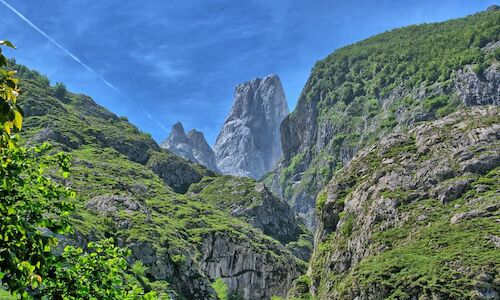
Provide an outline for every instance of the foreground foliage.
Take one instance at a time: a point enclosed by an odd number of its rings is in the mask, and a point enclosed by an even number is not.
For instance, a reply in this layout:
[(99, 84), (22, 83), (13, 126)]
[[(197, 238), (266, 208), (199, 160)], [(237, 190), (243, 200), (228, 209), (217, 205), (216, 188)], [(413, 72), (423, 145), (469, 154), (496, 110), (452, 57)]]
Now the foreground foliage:
[[(86, 246), (93, 252), (88, 253), (78, 247), (67, 246), (61, 255), (55, 255), (55, 249), (59, 242), (55, 235), (72, 233), (69, 216), (74, 209), (70, 199), (75, 198), (75, 192), (59, 183), (64, 181), (69, 175), (70, 157), (63, 153), (51, 154), (49, 144), (27, 148), (18, 146), (18, 131), (22, 129), (23, 116), (22, 111), (17, 105), (17, 97), (19, 93), (18, 79), (13, 77), (17, 72), (5, 69), (8, 60), (0, 53), (0, 110), (0, 285), (0, 290), (5, 287), (10, 293), (4, 297), (24, 298), (63, 299), (155, 299), (155, 293), (145, 294), (140, 286), (124, 282), (127, 265), (125, 258), (129, 255), (129, 251), (112, 245), (112, 240), (106, 240), (101, 243), (91, 243)], [(15, 47), (9, 42), (0, 40), (0, 46)]]
[(49, 280), (45, 282), (40, 294), (45, 298), (50, 299), (66, 299), (71, 300), (92, 298), (99, 299), (125, 299), (129, 300), (138, 299), (156, 299), (153, 293), (144, 294), (143, 290), (139, 286), (126, 282), (124, 277), (125, 273), (128, 269), (128, 265), (125, 258), (130, 255), (130, 251), (113, 245), (113, 239), (108, 239), (100, 242), (92, 242), (87, 245), (88, 251), (72, 246), (66, 246), (61, 256), (54, 257), (49, 272)]
[(68, 171), (68, 157), (62, 154), (53, 156), (46, 155), (47, 145), (29, 149), (19, 148), (0, 148), (0, 173), (1, 177), (0, 194), (1, 199), (0, 208), (0, 278), (11, 290), (25, 294), (27, 287), (37, 288), (42, 281), (41, 275), (47, 266), (47, 259), (52, 256), (51, 251), (57, 244), (57, 239), (46, 231), (62, 234), (70, 231), (68, 216), (72, 206), (66, 199), (74, 197), (74, 193), (56, 183), (43, 173), (48, 165), (58, 167), (63, 173)]

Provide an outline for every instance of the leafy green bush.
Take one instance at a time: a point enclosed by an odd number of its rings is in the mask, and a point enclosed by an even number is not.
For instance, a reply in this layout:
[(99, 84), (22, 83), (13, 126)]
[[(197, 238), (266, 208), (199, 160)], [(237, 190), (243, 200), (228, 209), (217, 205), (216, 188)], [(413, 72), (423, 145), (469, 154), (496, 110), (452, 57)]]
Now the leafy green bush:
[(43, 285), (39, 291), (41, 295), (50, 299), (66, 299), (70, 300), (77, 299), (144, 299), (148, 300), (157, 298), (154, 293), (144, 293), (143, 289), (138, 286), (126, 282), (124, 278), (125, 273), (128, 269), (126, 258), (131, 254), (130, 250), (124, 249), (113, 245), (113, 239), (108, 239), (100, 242), (92, 242), (87, 245), (88, 253), (78, 247), (70, 246), (66, 246), (61, 256), (55, 257), (51, 267), (47, 274), (47, 278), (44, 280)]
[(53, 87), (54, 95), (54, 96), (60, 100), (65, 100), (65, 96), (66, 97), (68, 92), (65, 84), (60, 82), (59, 82)]
[(423, 107), (428, 111), (436, 110), (437, 109), (443, 107), (447, 105), (450, 98), (444, 95), (439, 95), (441, 96), (438, 96), (426, 99), (423, 103)]
[(217, 279), (217, 280), (213, 282), (212, 286), (216, 292), (217, 296), (219, 300), (228, 300), (228, 287), (226, 283), (220, 278)]
[[(21, 130), (23, 118), (23, 113), (21, 109), (17, 104), (17, 97), (19, 94), (18, 79), (14, 77), (17, 71), (8, 70), (5, 68), (7, 64), (7, 59), (3, 55), (0, 47), (0, 135), (0, 147), (14, 147), (13, 141), (10, 138), (13, 129)], [(8, 41), (0, 40), (0, 46), (5, 46), (15, 48), (13, 44)]]
[(327, 198), (327, 194), (325, 190), (324, 192), (322, 192), (317, 196), (316, 203), (316, 208), (318, 211), (322, 209), (326, 203)]
[(50, 146), (46, 145), (29, 149), (0, 147), (0, 238), (0, 279), (11, 291), (26, 294), (26, 287), (37, 288), (42, 281), (41, 275), (47, 266), (47, 260), (52, 256), (51, 251), (57, 244), (57, 239), (43, 231), (42, 228), (55, 233), (66, 233), (70, 231), (68, 215), (73, 206), (66, 200), (74, 196), (74, 192), (56, 183), (48, 176), (43, 173), (48, 166), (58, 167), (63, 176), (67, 176), (69, 161), (67, 155), (59, 154), (53, 156), (45, 155)]

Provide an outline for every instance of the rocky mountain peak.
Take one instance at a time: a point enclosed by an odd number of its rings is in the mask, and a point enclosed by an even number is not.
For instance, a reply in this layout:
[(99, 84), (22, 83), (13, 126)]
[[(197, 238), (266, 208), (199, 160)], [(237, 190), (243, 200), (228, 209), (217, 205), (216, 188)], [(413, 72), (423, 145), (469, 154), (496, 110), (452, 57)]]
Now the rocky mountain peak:
[(500, 6), (498, 5), (492, 5), (488, 7), (487, 10), (488, 11), (496, 11), (500, 10)]
[(168, 138), (159, 146), (170, 151), (184, 158), (204, 166), (214, 171), (218, 171), (215, 161), (215, 154), (207, 142), (202, 132), (192, 129), (186, 134), (182, 123), (178, 122), (173, 125), (173, 126)]
[(235, 90), (234, 101), (230, 112), (216, 141), (215, 148), (217, 165), (221, 172), (232, 175), (259, 178), (273, 168), (282, 155), (279, 127), (281, 122), (289, 111), (280, 79), (277, 75), (269, 75), (263, 78), (256, 78), (238, 85)]
[(176, 122), (173, 126), (170, 134), (168, 138), (168, 140), (174, 140), (179, 142), (181, 141), (185, 142), (188, 140), (187, 139), (184, 128), (181, 122)]
[(197, 147), (206, 147), (210, 148), (210, 147), (205, 138), (203, 132), (198, 131), (195, 129), (191, 129), (187, 134), (187, 138)]

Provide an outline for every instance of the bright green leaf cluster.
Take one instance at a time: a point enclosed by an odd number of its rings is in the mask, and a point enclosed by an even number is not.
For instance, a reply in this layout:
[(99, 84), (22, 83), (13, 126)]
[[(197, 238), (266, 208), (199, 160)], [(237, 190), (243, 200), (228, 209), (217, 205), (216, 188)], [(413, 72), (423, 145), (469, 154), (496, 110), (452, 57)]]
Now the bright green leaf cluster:
[(54, 156), (46, 155), (49, 145), (45, 144), (41, 146), (29, 149), (18, 147), (0, 147), (0, 272), (2, 272), (2, 283), (7, 285), (10, 291), (25, 294), (28, 287), (37, 288), (42, 281), (41, 275), (46, 265), (46, 261), (51, 255), (51, 251), (58, 242), (53, 233), (64, 234), (71, 230), (68, 217), (73, 205), (66, 200), (74, 195), (69, 189), (64, 187), (45, 175), (45, 169), (49, 166), (57, 166), (61, 172), (67, 172), (69, 165), (69, 159), (65, 154), (59, 154)]
[(126, 259), (130, 254), (129, 250), (115, 246), (113, 239), (109, 239), (99, 242), (92, 242), (87, 245), (88, 253), (78, 247), (70, 246), (66, 246), (63, 253), (60, 257), (56, 257), (48, 273), (48, 277), (40, 290), (41, 296), (50, 299), (131, 299), (156, 299), (156, 295), (152, 292), (146, 294), (141, 287), (126, 282), (124, 275), (128, 270), (128, 265)]
[[(14, 77), (16, 71), (9, 70), (5, 69), (7, 62), (6, 58), (3, 55), (0, 47), (0, 146), (4, 147), (8, 145), (13, 148), (14, 144), (10, 137), (14, 128), (18, 130), (22, 129), (23, 114), (22, 110), (16, 103), (19, 92), (18, 83), (18, 79)], [(13, 44), (8, 41), (4, 41), (0, 41), (0, 46), (9, 46), (7, 47), (15, 48)]]

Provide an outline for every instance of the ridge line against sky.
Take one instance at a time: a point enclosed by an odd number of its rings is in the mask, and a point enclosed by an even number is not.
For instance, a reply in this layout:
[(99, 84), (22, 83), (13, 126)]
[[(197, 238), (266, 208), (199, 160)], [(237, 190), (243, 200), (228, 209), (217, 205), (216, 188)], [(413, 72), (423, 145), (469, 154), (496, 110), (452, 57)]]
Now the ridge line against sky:
[[(15, 14), (19, 17), (35, 30), (47, 39), (58, 48), (80, 65), (88, 71), (98, 77), (103, 83), (121, 96), (129, 100), (128, 96), (122, 92), (100, 74), (63, 46), (53, 38), (47, 34), (11, 5), (4, 0), (0, 0), (1, 3), (3, 4)], [(154, 119), (148, 111), (142, 110), (143, 114), (150, 120), (156, 123), (156, 125), (165, 131), (168, 131), (166, 127), (162, 124)]]
[(482, 11), (499, 0), (381, 0), (377, 1), (357, 0), (318, 0), (313, 3), (296, 0), (251, 0), (245, 1), (223, 0), (151, 0), (147, 1), (119, 0), (92, 1), (82, 0), (0, 0), (0, 21), (0, 38), (9, 40), (17, 46), (18, 50), (5, 49), (5, 54), (20, 63), (47, 75), (51, 82), (62, 82), (73, 92), (86, 94), (117, 115), (125, 116), (142, 131), (149, 132), (158, 143), (165, 139), (171, 126), (179, 120), (187, 130), (195, 128), (203, 133), (212, 146), (232, 106), (235, 86), (250, 79), (275, 73), (280, 76), (289, 107), (293, 109), (315, 63), (339, 48), (392, 29), (415, 24), (438, 22), (461, 17)]

